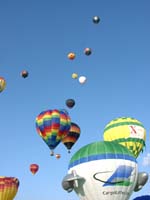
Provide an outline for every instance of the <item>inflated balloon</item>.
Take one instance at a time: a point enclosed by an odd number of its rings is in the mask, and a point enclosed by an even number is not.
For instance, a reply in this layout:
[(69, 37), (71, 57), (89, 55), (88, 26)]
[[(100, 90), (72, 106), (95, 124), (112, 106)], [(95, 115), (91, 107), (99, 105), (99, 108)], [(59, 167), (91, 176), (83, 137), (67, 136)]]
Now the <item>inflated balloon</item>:
[(69, 164), (67, 176), (63, 179), (62, 184), (63, 188), (69, 192), (73, 190), (75, 191), (81, 200), (127, 200), (131, 195), (134, 189), (137, 180), (137, 176), (138, 170), (136, 158), (132, 154), (127, 148), (117, 143), (113, 142), (107, 142), (101, 141), (103, 142), (97, 142), (89, 144), (83, 147), (76, 152), (72, 157)]
[(71, 122), (71, 126), (69, 131), (67, 135), (62, 139), (62, 143), (65, 145), (68, 150), (68, 151), (70, 154), (70, 150), (74, 144), (75, 144), (79, 137), (81, 132), (80, 127), (75, 123)]
[(139, 196), (133, 199), (134, 200), (150, 200), (150, 195), (142, 195), (144, 196)]
[(55, 156), (57, 159), (61, 158), (61, 155), (60, 154), (56, 154)]
[(51, 151), (51, 155), (54, 155), (53, 151), (60, 142), (67, 134), (69, 131), (71, 124), (71, 120), (68, 114), (65, 109), (63, 110), (59, 110), (56, 109), (52, 110), (47, 110), (40, 113), (36, 118), (36, 129), (38, 133), (42, 138), (46, 144), (47, 144)]
[(75, 104), (75, 100), (73, 99), (67, 99), (66, 102), (67, 107), (69, 108), (73, 108)]
[(35, 164), (31, 164), (30, 167), (30, 171), (31, 171), (33, 175), (39, 170), (39, 165)]
[(76, 55), (75, 57), (75, 53), (72, 52), (68, 54), (68, 58), (71, 60), (75, 59)]
[(93, 22), (96, 24), (98, 24), (100, 20), (101, 19), (97, 16), (94, 16), (93, 18)]
[(0, 92), (1, 92), (5, 89), (6, 85), (6, 82), (4, 78), (2, 77), (0, 77)]
[(79, 82), (82, 84), (84, 84), (86, 81), (86, 77), (84, 76), (80, 76), (79, 78)]
[(73, 73), (72, 76), (73, 79), (77, 79), (78, 78), (78, 74), (77, 73)]
[(17, 193), (19, 185), (19, 181), (18, 179), (14, 177), (10, 177), (0, 176), (0, 200), (13, 200)]
[(24, 70), (21, 72), (21, 76), (24, 78), (28, 77), (29, 74), (28, 71)]
[(122, 145), (126, 146), (133, 154), (136, 157), (138, 157), (139, 153), (142, 151), (144, 146), (145, 146), (146, 132), (146, 131), (142, 123), (136, 119), (129, 117), (120, 117), (109, 122), (104, 129), (103, 138), (104, 136), (104, 141), (114, 141), (121, 144)]
[(85, 55), (88, 55), (86, 56), (91, 55), (92, 51), (91, 48), (85, 48), (84, 51)]

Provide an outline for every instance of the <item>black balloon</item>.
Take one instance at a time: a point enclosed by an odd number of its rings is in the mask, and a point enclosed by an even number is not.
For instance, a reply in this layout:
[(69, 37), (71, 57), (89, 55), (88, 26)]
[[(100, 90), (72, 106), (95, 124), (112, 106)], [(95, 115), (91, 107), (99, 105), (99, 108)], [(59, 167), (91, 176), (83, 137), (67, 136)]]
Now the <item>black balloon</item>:
[(98, 22), (99, 24), (100, 18), (98, 16), (94, 16), (93, 18), (93, 22), (97, 24)]
[(67, 107), (72, 108), (75, 104), (75, 103), (74, 99), (67, 99), (66, 102)]
[(29, 74), (28, 71), (24, 70), (21, 72), (21, 76), (24, 78), (28, 77)]

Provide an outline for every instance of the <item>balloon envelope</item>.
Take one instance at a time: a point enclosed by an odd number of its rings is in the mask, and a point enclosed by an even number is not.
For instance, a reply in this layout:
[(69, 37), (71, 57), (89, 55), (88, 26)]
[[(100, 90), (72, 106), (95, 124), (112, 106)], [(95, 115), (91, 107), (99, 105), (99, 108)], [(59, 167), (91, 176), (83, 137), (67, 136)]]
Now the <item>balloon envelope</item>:
[(71, 60), (75, 59), (76, 56), (75, 53), (71, 52), (68, 54), (68, 58)]
[(18, 179), (14, 177), (10, 177), (0, 176), (0, 200), (13, 200), (17, 193), (19, 185), (19, 181)]
[(33, 173), (31, 174), (35, 174), (39, 169), (39, 165), (35, 164), (31, 164), (30, 167), (30, 171)]
[(77, 79), (78, 78), (78, 74), (77, 73), (73, 73), (72, 76), (73, 79)]
[(92, 51), (91, 48), (85, 48), (84, 51), (85, 55), (88, 55), (86, 56), (91, 55)]
[(133, 191), (137, 180), (137, 174), (138, 172), (136, 159), (129, 150), (125, 147), (121, 145), (114, 142), (107, 142), (101, 141), (103, 142), (97, 142), (89, 144), (83, 147), (76, 152), (72, 157), (70, 161), (69, 166), (68, 174), (74, 173), (78, 179), (76, 181), (77, 183), (74, 189), (77, 194), (81, 200), (124, 200), (128, 200)]
[(150, 200), (150, 195), (142, 195), (144, 196), (140, 196), (133, 199), (134, 200)]
[(101, 19), (97, 16), (94, 16), (93, 18), (93, 22), (96, 24), (98, 24), (100, 20)]
[(66, 102), (67, 107), (69, 108), (73, 108), (75, 104), (75, 100), (73, 99), (67, 99)]
[(138, 157), (139, 153), (142, 151), (144, 146), (145, 146), (146, 132), (146, 131), (142, 123), (136, 119), (129, 117), (119, 117), (121, 118), (117, 118), (109, 122), (104, 129), (103, 135), (104, 139), (104, 141), (114, 141), (121, 144), (122, 145), (126, 146), (133, 154), (136, 157)]
[(1, 92), (5, 89), (6, 85), (6, 82), (4, 78), (2, 77), (0, 77), (0, 92)]
[(36, 129), (38, 133), (51, 150), (55, 149), (58, 144), (60, 143), (61, 139), (66, 136), (70, 128), (71, 124), (71, 120), (68, 114), (65, 110), (59, 110), (56, 109), (52, 110), (47, 110), (40, 113), (36, 118)]
[(28, 77), (29, 74), (28, 71), (24, 70), (21, 72), (21, 76), (24, 78)]
[(86, 77), (84, 76), (80, 76), (79, 78), (79, 82), (82, 84), (84, 84), (86, 81)]

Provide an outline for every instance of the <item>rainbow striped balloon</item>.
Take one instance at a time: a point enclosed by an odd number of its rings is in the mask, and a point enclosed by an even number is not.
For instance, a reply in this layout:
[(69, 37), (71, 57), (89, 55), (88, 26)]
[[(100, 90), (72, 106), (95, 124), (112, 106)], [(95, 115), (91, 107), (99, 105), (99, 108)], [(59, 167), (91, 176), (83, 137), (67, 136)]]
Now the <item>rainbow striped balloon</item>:
[(53, 156), (53, 151), (60, 142), (67, 134), (70, 128), (71, 124), (71, 120), (68, 114), (65, 110), (59, 110), (55, 109), (53, 110), (47, 110), (40, 113), (36, 118), (36, 129), (38, 133), (42, 138), (44, 141), (52, 151), (51, 155), (52, 154)]
[(17, 193), (19, 185), (19, 181), (18, 179), (14, 177), (10, 177), (0, 176), (0, 200), (13, 200)]

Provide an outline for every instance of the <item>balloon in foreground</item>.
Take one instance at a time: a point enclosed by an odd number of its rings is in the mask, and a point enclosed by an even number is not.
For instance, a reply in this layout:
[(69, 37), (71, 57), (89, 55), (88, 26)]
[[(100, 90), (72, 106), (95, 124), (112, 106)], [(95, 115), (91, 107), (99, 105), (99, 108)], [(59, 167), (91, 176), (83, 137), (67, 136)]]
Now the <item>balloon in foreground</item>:
[(81, 131), (79, 126), (75, 123), (71, 122), (71, 126), (69, 131), (67, 135), (62, 139), (62, 143), (67, 147), (68, 151), (69, 153), (70, 151), (70, 150), (74, 144), (75, 144), (78, 139), (80, 135), (80, 133)]
[(133, 199), (134, 200), (150, 200), (150, 195), (142, 195), (144, 196), (140, 196)]
[(85, 48), (84, 51), (85, 55), (88, 55), (86, 56), (91, 55), (92, 51), (91, 48)]
[(0, 176), (0, 200), (13, 200), (17, 193), (19, 185), (19, 181), (18, 179), (14, 177), (10, 177)]
[(79, 78), (79, 82), (82, 84), (84, 84), (86, 81), (86, 77), (84, 76), (80, 76)]
[(126, 146), (133, 154), (136, 157), (138, 157), (139, 153), (143, 150), (143, 146), (145, 146), (146, 132), (146, 131), (142, 123), (139, 121), (133, 118), (129, 117), (119, 117), (121, 118), (117, 118), (109, 122), (106, 126), (103, 133), (104, 141), (114, 141), (121, 144), (122, 145)]
[(66, 136), (69, 130), (71, 125), (71, 121), (69, 116), (67, 112), (64, 110), (59, 110), (55, 109), (53, 110), (47, 110), (40, 113), (36, 118), (36, 129), (38, 133), (51, 150), (51, 155), (55, 155), (53, 153), (53, 151), (63, 138), (64, 137)]
[(30, 167), (30, 172), (31, 170), (32, 174), (35, 174), (38, 170), (39, 169), (39, 165), (35, 164), (31, 164)]
[(72, 52), (68, 54), (68, 58), (71, 60), (75, 59), (75, 53)]
[(131, 195), (134, 189), (136, 183), (137, 177), (137, 164), (136, 159), (129, 150), (125, 147), (121, 145), (114, 142), (107, 142), (101, 141), (103, 142), (97, 142), (89, 144), (83, 147), (76, 152), (72, 157), (69, 164), (68, 174), (64, 178), (62, 182), (62, 187), (70, 193), (73, 189), (77, 194), (81, 200), (127, 200)]
[(100, 20), (101, 19), (97, 16), (94, 16), (93, 18), (93, 22), (96, 24), (98, 24)]
[(28, 77), (29, 74), (28, 71), (24, 70), (21, 72), (21, 76), (24, 78)]
[(77, 73), (73, 73), (72, 76), (73, 79), (77, 79), (78, 78), (78, 74)]
[(6, 82), (4, 78), (2, 77), (0, 77), (0, 92), (1, 92), (5, 89), (6, 85)]
[(75, 104), (75, 100), (73, 99), (67, 99), (66, 102), (67, 107), (69, 108), (73, 108)]

